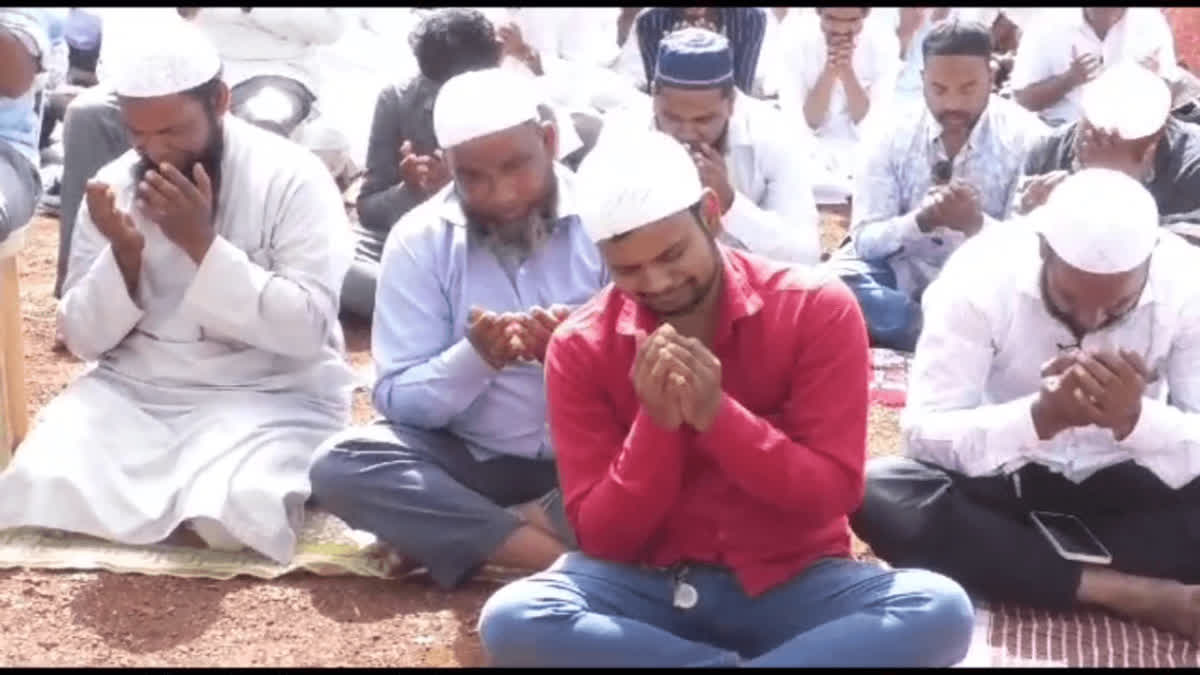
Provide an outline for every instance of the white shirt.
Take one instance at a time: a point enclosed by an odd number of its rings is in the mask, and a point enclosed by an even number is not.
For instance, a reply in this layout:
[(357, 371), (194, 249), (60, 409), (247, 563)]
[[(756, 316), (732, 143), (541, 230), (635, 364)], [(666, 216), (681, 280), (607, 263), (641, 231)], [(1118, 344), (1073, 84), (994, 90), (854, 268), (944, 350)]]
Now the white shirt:
[(1082, 347), (1123, 348), (1140, 354), (1151, 372), (1137, 425), (1124, 441), (1117, 442), (1110, 430), (1092, 426), (1067, 430), (1048, 441), (1039, 441), (1030, 409), (1040, 389), (1040, 367), (1060, 353), (1060, 345), (1076, 344), (1072, 332), (1048, 314), (1041, 296), (1039, 239), (1025, 221), (1015, 221), (977, 236), (959, 249), (923, 298), (925, 326), (917, 346), (906, 407), (900, 421), (908, 455), (973, 477), (1012, 472), (1029, 463), (1039, 463), (1078, 483), (1101, 469), (1131, 459), (1155, 473), (1167, 486), (1178, 489), (1200, 475), (1200, 288), (1192, 280), (1200, 264), (1200, 251), (1165, 231), (1150, 263), (1149, 280), (1137, 305), (1121, 322), (1098, 333), (1085, 335)]
[(333, 44), (342, 36), (347, 21), (341, 10), (330, 8), (303, 8), (260, 7), (247, 14), (237, 7), (202, 8), (192, 21), (209, 36), (218, 49), (224, 68), (223, 79), (232, 87), (253, 77), (263, 75), (282, 76), (297, 80), (320, 99), (320, 46)]
[[(728, 127), (725, 160), (735, 195), (731, 206), (722, 219), (727, 243), (761, 255), (779, 260), (809, 264), (816, 264), (820, 258), (819, 216), (814, 199), (808, 161), (812, 141), (806, 129), (797, 134), (782, 115), (768, 103), (737, 92)], [(610, 117), (603, 133), (620, 134), (627, 123), (651, 129), (657, 128), (651, 101), (646, 104)]]
[[(1030, 22), (1022, 37), (1016, 54), (1011, 77), (1011, 87), (1015, 92), (1066, 72), (1070, 67), (1073, 52), (1080, 54), (1091, 53), (1101, 58), (1104, 67), (1125, 60), (1138, 61), (1156, 53), (1161, 70), (1174, 67), (1176, 63), (1174, 39), (1167, 21), (1160, 8), (1130, 7), (1102, 41), (1084, 18), (1082, 8), (1044, 8), (1038, 13), (1037, 20)], [(1075, 122), (1081, 115), (1080, 103), (1082, 86), (1069, 91), (1060, 101), (1039, 112), (1044, 120), (1054, 124)]]
[[(860, 137), (860, 130), (875, 118), (885, 115), (900, 65), (898, 39), (893, 28), (889, 29), (885, 21), (867, 19), (864, 23), (852, 59), (853, 68), (870, 99), (868, 115), (856, 124), (851, 116), (843, 84), (839, 81), (833, 84), (828, 111), (823, 121), (813, 132), (818, 139), (856, 143)], [(794, 22), (785, 21), (780, 25), (784, 47), (785, 78), (780, 87), (781, 104), (784, 110), (800, 124), (804, 123), (803, 106), (825, 66), (827, 54), (826, 39), (820, 28), (819, 17), (814, 13), (806, 13)]]

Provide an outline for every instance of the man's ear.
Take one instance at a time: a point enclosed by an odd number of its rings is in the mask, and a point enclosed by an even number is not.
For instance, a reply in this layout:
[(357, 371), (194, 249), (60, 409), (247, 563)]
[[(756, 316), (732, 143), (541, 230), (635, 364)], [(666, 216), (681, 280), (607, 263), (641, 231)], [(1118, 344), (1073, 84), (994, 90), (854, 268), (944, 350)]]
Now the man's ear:
[(231, 103), (231, 90), (227, 83), (222, 80), (217, 88), (214, 108), (217, 116), (219, 117), (230, 111)]
[(713, 238), (718, 238), (723, 231), (723, 225), (721, 216), (722, 212), (720, 200), (715, 191), (710, 188), (706, 187), (702, 191), (700, 202), (700, 217), (703, 225)]

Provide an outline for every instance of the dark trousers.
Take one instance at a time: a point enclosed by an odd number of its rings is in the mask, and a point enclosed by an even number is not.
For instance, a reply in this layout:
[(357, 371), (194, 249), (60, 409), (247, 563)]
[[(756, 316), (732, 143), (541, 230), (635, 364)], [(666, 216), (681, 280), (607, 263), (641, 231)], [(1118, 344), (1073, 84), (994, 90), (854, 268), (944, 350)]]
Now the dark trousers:
[(504, 456), (483, 460), (475, 459), (462, 440), (446, 431), (397, 426), (381, 421), (366, 427), (351, 429), (326, 442), (311, 470), (312, 493), (317, 505), (344, 520), (351, 528), (371, 532), (398, 552), (421, 563), (440, 587), (452, 588), (468, 580), (523, 522), (506, 508), (540, 499), (558, 533), (567, 541), (570, 535), (557, 486), (555, 462)]
[(1022, 496), (1018, 497), (1012, 475), (971, 478), (928, 464), (902, 458), (879, 458), (868, 463), (866, 492), (863, 505), (850, 521), (853, 529), (879, 556), (895, 566), (925, 568), (945, 574), (985, 600), (1016, 602), (1038, 607), (1065, 608), (1074, 605), (1083, 564), (1061, 558), (1029, 518), (1030, 511), (1041, 510), (1073, 514), (1080, 518), (1113, 555), (1112, 569), (1134, 575), (1200, 584), (1200, 478), (1176, 491), (1168, 487), (1151, 472), (1131, 461), (1103, 469), (1077, 485), (1040, 465), (1028, 465), (1017, 471)]

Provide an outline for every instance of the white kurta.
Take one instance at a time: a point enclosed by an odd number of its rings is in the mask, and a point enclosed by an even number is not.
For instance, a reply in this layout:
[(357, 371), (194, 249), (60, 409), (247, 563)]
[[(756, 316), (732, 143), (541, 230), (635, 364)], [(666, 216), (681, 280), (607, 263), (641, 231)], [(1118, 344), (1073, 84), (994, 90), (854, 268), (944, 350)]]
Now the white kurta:
[(68, 348), (83, 360), (98, 362), (43, 410), (34, 429), (0, 479), (0, 529), (21, 526), (58, 528), (136, 545), (161, 541), (183, 522), (198, 518), (215, 520), (232, 538), (282, 563), (293, 555), (296, 529), (310, 491), (307, 469), (318, 444), (348, 424), (353, 376), (343, 357), (344, 342), (337, 316), (340, 286), (352, 256), (342, 199), (318, 158), (294, 144), (226, 115), (224, 122), (225, 146), (216, 220), (217, 237), (199, 267), (134, 207), (133, 150), (102, 169), (97, 179), (111, 184), (146, 240), (136, 297), (130, 298), (110, 247), (82, 205), (57, 318)]

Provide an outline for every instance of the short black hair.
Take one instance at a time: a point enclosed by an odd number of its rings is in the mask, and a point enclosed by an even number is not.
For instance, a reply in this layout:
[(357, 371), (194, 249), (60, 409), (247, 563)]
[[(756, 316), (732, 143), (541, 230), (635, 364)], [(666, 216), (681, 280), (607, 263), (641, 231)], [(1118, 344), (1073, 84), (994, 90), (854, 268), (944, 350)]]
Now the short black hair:
[(991, 30), (980, 21), (962, 21), (955, 18), (936, 22), (922, 42), (922, 55), (927, 60), (933, 56), (974, 56), (990, 60), (992, 50)]
[(443, 83), (455, 76), (468, 71), (485, 69), (498, 66), (501, 59), (501, 48), (492, 23), (478, 10), (454, 7), (438, 9), (424, 18), (410, 35), (409, 40), (421, 72), (428, 79), (439, 84)]

